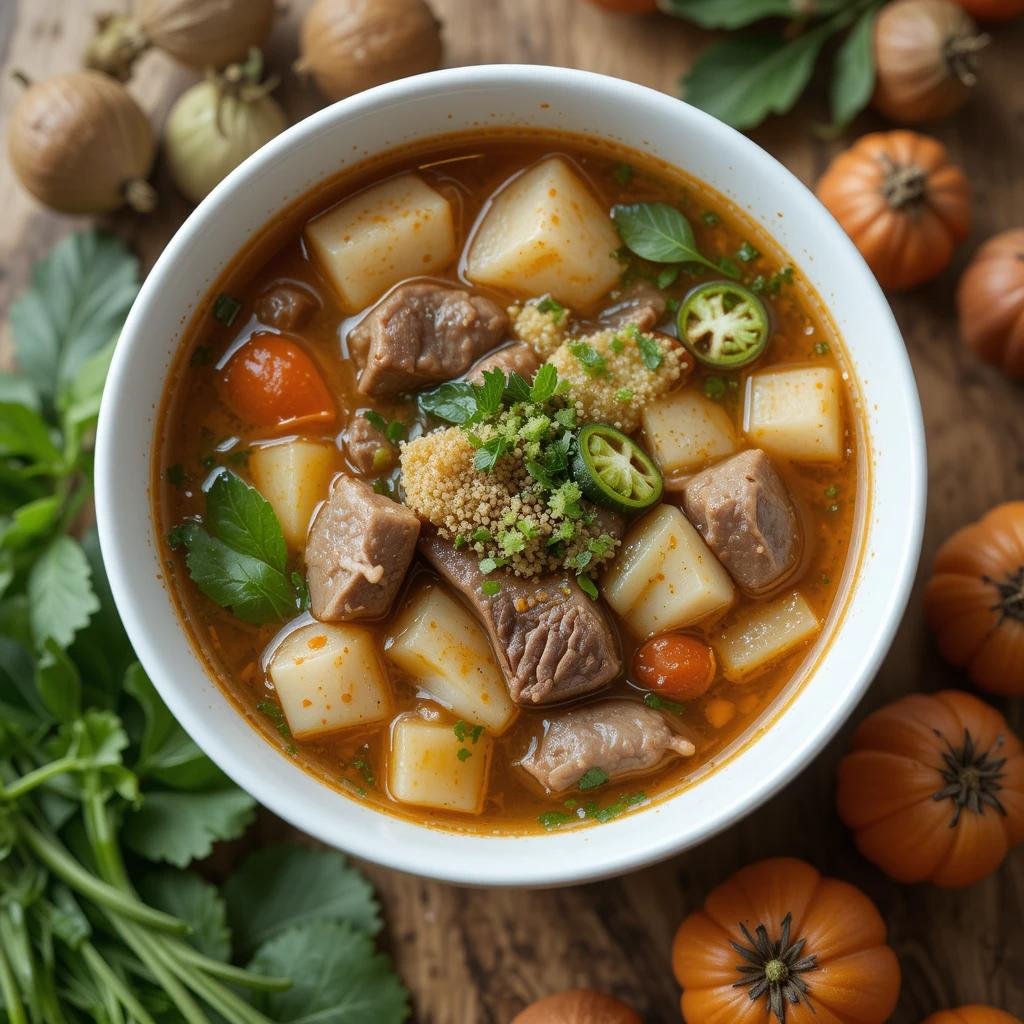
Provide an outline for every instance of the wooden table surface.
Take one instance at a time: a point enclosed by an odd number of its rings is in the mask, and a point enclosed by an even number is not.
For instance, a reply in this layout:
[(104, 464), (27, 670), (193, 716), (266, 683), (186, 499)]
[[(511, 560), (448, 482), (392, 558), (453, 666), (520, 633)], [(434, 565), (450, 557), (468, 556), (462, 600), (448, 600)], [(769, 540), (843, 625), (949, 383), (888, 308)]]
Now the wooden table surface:
[[(531, 999), (567, 986), (588, 985), (613, 991), (636, 1007), (649, 1022), (678, 1021), (678, 991), (669, 969), (670, 940), (680, 920), (715, 884), (744, 863), (769, 855), (797, 855), (864, 888), (882, 908), (905, 975), (896, 1024), (912, 1024), (937, 1008), (975, 1001), (992, 1003), (1024, 1017), (1024, 847), (1018, 848), (995, 876), (961, 893), (894, 885), (858, 856), (834, 811), (834, 769), (853, 725), (872, 709), (906, 692), (967, 684), (937, 657), (922, 622), (919, 581), (895, 643), (876, 681), (846, 729), (794, 783), (746, 820), (703, 846), (651, 869), (603, 883), (550, 891), (470, 891), (367, 867), (386, 904), (391, 949), (414, 998), (414, 1020), (423, 1024), (504, 1024)], [(999, 501), (1024, 496), (1024, 392), (973, 360), (957, 341), (952, 294), (958, 271), (974, 246), (995, 231), (1024, 224), (1024, 27), (1024, 22), (998, 31), (986, 61), (984, 80), (966, 112), (933, 129), (967, 170), (976, 191), (976, 228), (953, 268), (933, 284), (892, 300), (919, 382), (928, 435), (930, 497), (922, 566), (927, 567), (940, 540)], [(579, 0), (430, 0), (445, 24), (446, 64), (528, 61), (586, 68), (633, 80), (670, 92), (707, 37), (667, 17), (632, 19), (603, 14)], [(0, 5), (0, 120), (6, 120), (20, 88), (9, 77), (16, 68), (37, 79), (75, 67), (90, 31), (91, 12), (128, 7), (127, 0), (1, 0)], [(0, 311), (25, 284), (30, 264), (80, 222), (45, 212), (19, 189), (6, 162), (0, 162)], [(754, 137), (808, 183), (815, 182), (837, 145), (812, 138), (814, 118), (823, 119), (822, 89), (798, 117), (773, 121)], [(150, 265), (188, 209), (158, 169), (163, 203), (148, 219), (119, 216), (109, 222)], [(190, 76), (158, 53), (143, 58), (131, 88), (158, 122)], [(270, 45), (270, 65), (283, 71), (295, 54), (295, 23), (306, 2), (290, 0)], [(280, 94), (294, 120), (320, 105), (312, 93), (288, 75)], [(1024, 708), (1004, 706), (1018, 732), (1024, 724)], [(855, 125), (856, 133), (882, 126), (868, 114)], [(4, 316), (0, 352), (7, 342)]]

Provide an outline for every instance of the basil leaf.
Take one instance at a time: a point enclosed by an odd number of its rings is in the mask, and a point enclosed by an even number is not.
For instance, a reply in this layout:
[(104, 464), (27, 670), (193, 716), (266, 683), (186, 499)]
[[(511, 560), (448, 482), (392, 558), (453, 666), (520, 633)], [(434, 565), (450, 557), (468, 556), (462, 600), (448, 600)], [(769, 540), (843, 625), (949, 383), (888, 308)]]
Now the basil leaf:
[(214, 536), (239, 553), (258, 559), (283, 574), (287, 556), (286, 546), (280, 524), (270, 504), (257, 489), (247, 483), (235, 473), (228, 471), (219, 475), (207, 492), (207, 522)]
[(474, 386), (467, 382), (446, 382), (433, 390), (420, 393), (417, 400), (420, 409), (423, 413), (457, 425), (465, 424), (477, 411), (477, 400)]
[(656, 263), (697, 263), (714, 268), (714, 264), (705, 258), (697, 248), (692, 226), (682, 213), (667, 203), (655, 203), (617, 204), (612, 211), (613, 220), (624, 243), (635, 255)]
[(875, 83), (874, 28), (878, 7), (869, 7), (861, 16), (839, 48), (836, 55), (831, 86), (831, 105), (833, 121), (838, 127), (845, 127), (870, 101)]
[[(792, 18), (808, 15), (806, 0), (660, 0), (659, 6), (668, 13), (691, 21), (704, 27), (732, 29), (744, 27), (767, 17), (783, 17)], [(841, 3), (848, 0), (837, 0)]]
[(809, 82), (818, 56), (827, 38), (842, 26), (833, 20), (818, 25), (790, 41), (778, 36), (759, 34), (738, 35), (725, 38), (705, 51), (682, 81), (684, 99), (737, 129), (752, 129), (770, 114), (782, 114), (791, 109)]

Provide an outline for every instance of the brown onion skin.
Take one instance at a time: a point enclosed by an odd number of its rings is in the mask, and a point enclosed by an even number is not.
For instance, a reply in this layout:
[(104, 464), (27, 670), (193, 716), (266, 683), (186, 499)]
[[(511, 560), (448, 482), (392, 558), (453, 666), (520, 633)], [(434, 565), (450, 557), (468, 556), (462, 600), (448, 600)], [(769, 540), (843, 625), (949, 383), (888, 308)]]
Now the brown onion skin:
[(961, 7), (979, 21), (988, 23), (1005, 22), (1012, 20), (1024, 14), (1024, 0), (957, 0)]
[(63, 74), (29, 86), (17, 102), (8, 127), (8, 146), (10, 162), (23, 186), (44, 204), (60, 212), (72, 214), (94, 214), (112, 211), (128, 202), (142, 210), (150, 208), (155, 198), (146, 180), (155, 156), (155, 142), (148, 118), (122, 84), (97, 71), (83, 70)]
[(261, 47), (270, 32), (275, 14), (275, 0), (139, 0), (135, 6), (135, 19), (150, 42), (185, 65), (201, 69), (207, 67), (218, 68), (245, 59), (251, 47)]
[(537, 1001), (522, 1011), (512, 1020), (511, 1024), (643, 1024), (642, 1018), (633, 1010), (610, 995), (588, 989), (575, 989), (554, 994)]
[(978, 250), (961, 277), (957, 292), (957, 303), (961, 337), (980, 359), (998, 368), (1015, 380), (1024, 380), (1024, 227), (1006, 231), (991, 238)]
[(441, 63), (442, 49), (439, 23), (424, 0), (316, 0), (303, 19), (300, 32), (301, 56), (294, 68), (301, 74), (310, 74), (323, 96), (333, 101), (382, 83), (436, 69)]
[[(971, 95), (973, 81), (973, 62), (977, 51), (985, 45), (986, 37), (980, 36), (974, 22), (954, 0), (894, 0), (880, 10), (875, 25), (876, 84), (872, 104), (880, 113), (897, 122), (913, 124), (938, 120), (960, 109)], [(950, 55), (961, 54), (954, 61)]]

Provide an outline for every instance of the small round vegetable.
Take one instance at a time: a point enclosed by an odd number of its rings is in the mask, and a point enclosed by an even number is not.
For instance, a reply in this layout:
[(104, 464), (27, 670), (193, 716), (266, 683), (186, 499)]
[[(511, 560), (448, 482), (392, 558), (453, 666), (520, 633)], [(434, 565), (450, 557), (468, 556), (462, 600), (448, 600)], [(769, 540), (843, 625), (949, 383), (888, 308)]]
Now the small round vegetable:
[(958, 888), (973, 884), (996, 870), (1012, 846), (1024, 840), (1024, 749), (1002, 715), (976, 697), (952, 689), (931, 695), (911, 694), (868, 716), (854, 734), (851, 752), (839, 763), (837, 805), (840, 817), (853, 831), (858, 850), (890, 876), (901, 883), (928, 882), (945, 888)]
[(331, 101), (386, 82), (436, 69), (441, 62), (442, 48), (439, 23), (424, 0), (317, 0), (304, 17), (301, 28), (301, 57), (295, 64), (295, 71), (312, 76), (321, 93)]
[(876, 70), (876, 84), (872, 104), (884, 115), (896, 121), (917, 123), (939, 119), (954, 112), (964, 105), (977, 81), (977, 62), (979, 53), (990, 41), (988, 36), (979, 33), (974, 22), (954, 0), (895, 0), (883, 7), (876, 20), (874, 41)]
[(697, 286), (685, 297), (678, 314), (678, 327), (680, 340), (697, 360), (707, 366), (725, 369), (736, 369), (750, 364), (764, 352), (770, 335), (770, 325), (767, 310), (757, 295), (743, 285), (727, 281), (711, 281)]
[(539, 1000), (522, 1011), (513, 1019), (512, 1024), (642, 1024), (642, 1019), (637, 1013), (612, 996), (591, 990), (577, 989), (554, 994)]
[(971, 222), (971, 188), (963, 171), (951, 163), (945, 147), (935, 139), (912, 132), (899, 130), (865, 135), (835, 159), (818, 184), (818, 196), (855, 243), (883, 288), (902, 291), (934, 278), (949, 264), (956, 246), (968, 236)]
[(156, 191), (145, 181), (154, 161), (155, 145), (148, 118), (123, 85), (98, 72), (85, 70), (58, 75), (45, 81), (29, 85), (17, 103), (7, 131), (10, 162), (23, 186), (45, 205), (61, 212), (75, 214), (106, 213), (126, 204), (143, 213), (156, 206)]
[(957, 0), (961, 7), (974, 17), (983, 22), (1003, 22), (1012, 20), (1024, 14), (1024, 0)]
[(932, 575), (924, 591), (924, 612), (943, 656), (954, 665), (965, 667), (978, 688), (1003, 696), (1024, 696), (1024, 500), (998, 505), (977, 522), (963, 528), (948, 538), (937, 553)]
[(684, 920), (675, 937), (672, 955), (674, 973), (683, 990), (681, 1005), (686, 1024), (720, 1024), (725, 1021), (741, 1024), (807, 1024), (823, 1018), (834, 1024), (882, 1024), (894, 1010), (900, 990), (900, 968), (893, 950), (885, 944), (886, 926), (874, 904), (858, 888), (840, 880), (822, 877), (812, 865), (789, 857), (760, 861), (739, 871), (709, 894), (704, 906)]
[(591, 423), (582, 427), (578, 433), (571, 465), (573, 477), (587, 499), (595, 503), (622, 513), (635, 513), (650, 507), (660, 499), (663, 488), (663, 478), (652, 460), (642, 448), (624, 433), (605, 424)]
[(1024, 379), (1024, 228), (1017, 228), (997, 235), (984, 244), (974, 257), (961, 278), (957, 294), (961, 338), (981, 359), (998, 367), (1014, 379)]
[(588, 0), (591, 4), (605, 10), (617, 13), (634, 14), (644, 14), (655, 13), (658, 9), (657, 0)]
[(635, 680), (643, 687), (675, 699), (684, 700), (696, 699), (707, 692), (716, 675), (716, 660), (713, 650), (698, 637), (685, 634), (667, 634), (646, 641), (635, 653), (633, 665)]
[(979, 1005), (969, 1005), (954, 1009), (941, 1011), (926, 1018), (921, 1024), (1021, 1024), (1020, 1019), (1002, 1010), (991, 1007)]
[(296, 343), (277, 335), (261, 332), (253, 335), (228, 362), (221, 379), (221, 394), (224, 401), (240, 420), (257, 427), (294, 427), (316, 423), (326, 425), (336, 418), (335, 404), (319, 370), (310, 355)]
[(187, 66), (198, 69), (223, 67), (230, 63), (243, 60), (251, 48), (262, 46), (270, 31), (274, 16), (274, 0), (135, 0), (133, 15), (103, 15), (98, 20), (98, 32), (85, 54), (86, 65), (125, 82), (130, 77), (134, 61), (150, 46), (157, 47)]
[(172, 175), (181, 192), (195, 203), (201, 200), (236, 166), (284, 129), (287, 123), (284, 113), (269, 94), (275, 84), (273, 80), (259, 84), (263, 63), (258, 50), (253, 50), (245, 65), (233, 64), (222, 73), (210, 73), (206, 80), (193, 86), (182, 94), (171, 108), (164, 131), (164, 147)]

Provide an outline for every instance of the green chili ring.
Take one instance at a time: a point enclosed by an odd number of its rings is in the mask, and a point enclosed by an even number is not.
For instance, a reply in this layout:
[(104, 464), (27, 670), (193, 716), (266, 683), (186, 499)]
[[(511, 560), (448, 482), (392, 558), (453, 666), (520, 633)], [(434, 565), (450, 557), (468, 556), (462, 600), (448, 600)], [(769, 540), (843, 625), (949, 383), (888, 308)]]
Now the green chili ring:
[(721, 369), (737, 369), (754, 361), (764, 352), (771, 332), (769, 314), (762, 300), (749, 289), (735, 282), (720, 280), (699, 285), (686, 296), (680, 308), (677, 321), (679, 337), (689, 352), (702, 364)]
[(593, 423), (583, 426), (578, 433), (571, 465), (573, 477), (588, 500), (622, 513), (634, 514), (652, 506), (660, 499), (663, 489), (663, 478), (650, 456), (626, 434), (606, 424)]

